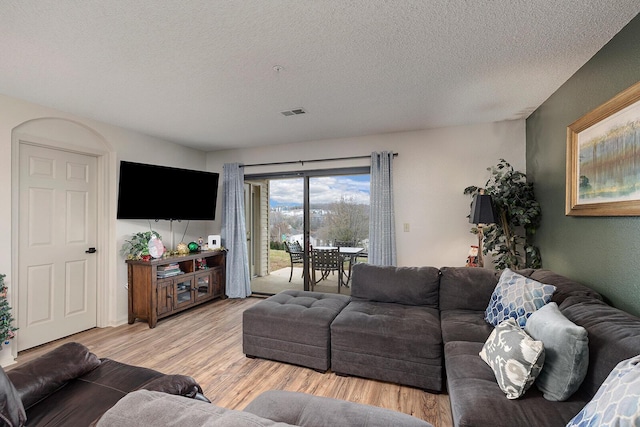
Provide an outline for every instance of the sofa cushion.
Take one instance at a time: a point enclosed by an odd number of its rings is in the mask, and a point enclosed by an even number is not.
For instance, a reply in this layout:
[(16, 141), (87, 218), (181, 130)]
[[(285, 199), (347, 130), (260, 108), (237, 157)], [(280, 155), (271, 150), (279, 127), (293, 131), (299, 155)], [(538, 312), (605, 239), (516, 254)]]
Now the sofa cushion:
[(592, 400), (568, 423), (566, 427), (583, 426), (607, 426), (632, 427), (640, 425), (640, 355), (620, 362), (608, 376)]
[(82, 344), (71, 342), (63, 345), (29, 362), (8, 371), (7, 375), (16, 388), (26, 410), (32, 405), (54, 392), (67, 382), (84, 374), (98, 367), (101, 363), (97, 356), (92, 353)]
[(440, 292), (440, 310), (444, 311), (449, 310), (465, 310), (484, 311), (497, 284), (500, 276), (500, 272), (493, 270), (482, 268), (454, 267), (441, 267)]
[(290, 424), (275, 422), (250, 413), (225, 409), (205, 402), (155, 391), (139, 390), (124, 397), (103, 415), (97, 423), (97, 427), (137, 427), (160, 426), (167, 427), (200, 426), (207, 427), (211, 426), (240, 427), (250, 426), (255, 427), (279, 427), (290, 426)]
[(330, 324), (350, 300), (349, 296), (335, 294), (294, 290), (284, 290), (243, 311), (243, 352), (251, 357), (260, 357), (308, 367), (321, 371), (329, 369), (331, 363), (330, 344)]
[(494, 326), (509, 318), (515, 318), (518, 325), (522, 328), (525, 326), (527, 318), (536, 310), (548, 303), (557, 287), (551, 285), (547, 285), (525, 277), (506, 268), (502, 273), (489, 302), (485, 312), (485, 320)]
[(404, 267), (378, 266), (362, 263), (354, 265), (352, 275), (351, 297), (355, 300), (359, 300), (424, 306), (438, 308), (439, 300), (439, 269), (432, 267)]
[(1, 366), (0, 368), (0, 425), (6, 425), (8, 427), (20, 427), (25, 425), (26, 421), (26, 413), (22, 402), (14, 386), (7, 376)]
[(250, 403), (244, 410), (264, 418), (301, 426), (321, 426), (378, 427), (430, 427), (429, 423), (406, 414), (383, 408), (303, 393), (277, 390), (271, 390), (262, 393)]
[(556, 401), (563, 401), (577, 391), (587, 372), (589, 357), (588, 339), (586, 330), (570, 321), (561, 313), (555, 301), (550, 303), (536, 311), (530, 316), (525, 326), (525, 330), (532, 338), (543, 342), (545, 350), (545, 360), (543, 368), (535, 383), (537, 388), (541, 390), (545, 398)]
[(531, 273), (529, 274), (519, 271), (517, 272), (539, 282), (556, 286), (556, 290), (552, 296), (551, 301), (556, 302), (559, 306), (567, 298), (571, 296), (582, 296), (602, 300), (602, 296), (597, 292), (578, 282), (547, 269), (531, 269), (526, 271)]
[(503, 391), (499, 388), (492, 370), (478, 355), (484, 344), (475, 342), (447, 342), (444, 347), (447, 376), (447, 388), (451, 403), (451, 408), (454, 425), (460, 427), (502, 427), (525, 426), (563, 427), (571, 418), (577, 414), (590, 399), (579, 392), (562, 402), (547, 401), (536, 387), (531, 387), (524, 396), (516, 401), (506, 399)]
[(353, 301), (339, 313), (331, 325), (331, 346), (332, 370), (337, 373), (353, 375), (393, 382), (438, 391), (442, 389), (442, 339), (438, 309), (433, 308), (390, 303)]
[(499, 386), (505, 393), (508, 399), (516, 399), (522, 396), (533, 383), (543, 366), (545, 354), (542, 342), (534, 340), (519, 327), (514, 319), (507, 319), (496, 327), (487, 340), (479, 354), (482, 359), (492, 368)]
[(640, 354), (640, 318), (608, 305), (601, 301), (594, 299), (586, 299), (579, 297), (570, 297), (560, 306), (561, 311), (569, 320), (586, 329), (589, 340), (589, 365), (586, 376), (579, 390), (585, 391), (592, 398), (614, 367), (621, 361)]
[(485, 321), (484, 316), (484, 308), (482, 311), (464, 310), (453, 310), (441, 311), (440, 316), (443, 342), (458, 341), (468, 341), (484, 343), (491, 333), (494, 328)]

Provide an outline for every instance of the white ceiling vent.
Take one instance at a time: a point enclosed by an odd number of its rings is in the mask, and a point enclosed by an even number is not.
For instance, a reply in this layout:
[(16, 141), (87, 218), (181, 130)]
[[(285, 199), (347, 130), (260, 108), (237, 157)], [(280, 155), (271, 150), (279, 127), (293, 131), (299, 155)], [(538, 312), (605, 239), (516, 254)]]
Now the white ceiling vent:
[(290, 110), (282, 111), (281, 110), (281, 114), (285, 116), (290, 116), (306, 114), (306, 111), (302, 108), (298, 108)]

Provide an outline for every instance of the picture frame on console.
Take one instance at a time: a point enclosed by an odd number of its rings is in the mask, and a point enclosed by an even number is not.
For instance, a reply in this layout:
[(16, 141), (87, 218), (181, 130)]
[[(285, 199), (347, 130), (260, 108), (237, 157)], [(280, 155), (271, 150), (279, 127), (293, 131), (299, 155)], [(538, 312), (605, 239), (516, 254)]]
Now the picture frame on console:
[(566, 215), (573, 216), (640, 216), (640, 81), (574, 122), (567, 129), (566, 192)]

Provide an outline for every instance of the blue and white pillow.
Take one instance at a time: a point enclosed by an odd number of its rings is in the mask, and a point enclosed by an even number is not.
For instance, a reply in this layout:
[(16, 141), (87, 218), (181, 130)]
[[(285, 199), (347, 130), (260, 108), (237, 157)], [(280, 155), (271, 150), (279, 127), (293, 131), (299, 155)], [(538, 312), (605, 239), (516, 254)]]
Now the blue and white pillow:
[(485, 312), (485, 320), (491, 325), (496, 326), (506, 319), (513, 318), (521, 328), (524, 328), (528, 317), (534, 312), (549, 302), (557, 287), (551, 285), (543, 284), (514, 272), (507, 268), (503, 272), (495, 289), (492, 295), (488, 306)]
[(636, 426), (640, 425), (640, 355), (621, 362), (614, 368), (591, 401), (568, 423), (567, 427), (579, 426), (584, 427), (616, 427)]

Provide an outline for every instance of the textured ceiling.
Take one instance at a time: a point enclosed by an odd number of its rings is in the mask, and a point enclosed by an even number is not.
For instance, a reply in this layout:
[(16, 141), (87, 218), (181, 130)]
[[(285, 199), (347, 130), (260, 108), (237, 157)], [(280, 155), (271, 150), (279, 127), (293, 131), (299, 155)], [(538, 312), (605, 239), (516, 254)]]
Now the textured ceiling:
[[(395, 0), (229, 0), (3, 0), (0, 4), (0, 93), (131, 129), (196, 148), (210, 150), (345, 137), (522, 118), (529, 115), (640, 11), (639, 0)], [(279, 112), (303, 107), (308, 114), (285, 117)]]

